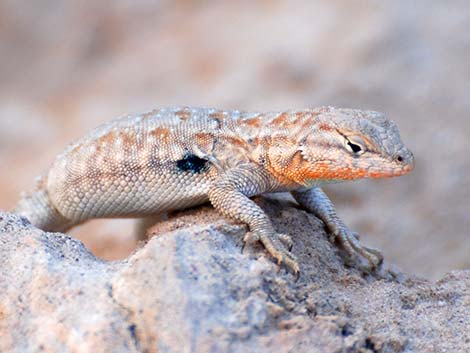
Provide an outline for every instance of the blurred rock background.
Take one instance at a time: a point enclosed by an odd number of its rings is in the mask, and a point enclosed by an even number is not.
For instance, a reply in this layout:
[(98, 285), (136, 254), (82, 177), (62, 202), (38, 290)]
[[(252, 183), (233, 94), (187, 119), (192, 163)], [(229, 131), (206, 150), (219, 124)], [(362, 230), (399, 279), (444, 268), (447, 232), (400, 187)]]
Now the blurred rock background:
[[(200, 105), (249, 110), (273, 110), (330, 105), (383, 111), (398, 123), (404, 140), (415, 153), (416, 169), (410, 176), (382, 181), (367, 181), (331, 186), (327, 190), (348, 225), (360, 233), (364, 242), (382, 249), (387, 259), (405, 270), (433, 279), (452, 269), (470, 268), (470, 4), (466, 1), (250, 1), (69, 1), (43, 0), (33, 1), (1, 0), (0, 8), (0, 209), (13, 208), (21, 190), (29, 188), (35, 178), (68, 143), (100, 124), (122, 114), (140, 112), (163, 105)], [(72, 231), (97, 255), (107, 259), (124, 258), (134, 247), (131, 222), (127, 220), (92, 221)], [(100, 238), (86, 236), (100, 233)]]

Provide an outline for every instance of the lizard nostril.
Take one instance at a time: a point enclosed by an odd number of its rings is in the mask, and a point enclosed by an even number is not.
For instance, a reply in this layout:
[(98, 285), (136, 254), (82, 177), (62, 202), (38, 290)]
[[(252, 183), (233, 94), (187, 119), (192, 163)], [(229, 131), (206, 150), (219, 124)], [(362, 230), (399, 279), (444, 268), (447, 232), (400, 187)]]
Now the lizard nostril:
[(396, 158), (397, 161), (399, 162), (403, 162), (403, 157), (400, 155), (399, 154)]

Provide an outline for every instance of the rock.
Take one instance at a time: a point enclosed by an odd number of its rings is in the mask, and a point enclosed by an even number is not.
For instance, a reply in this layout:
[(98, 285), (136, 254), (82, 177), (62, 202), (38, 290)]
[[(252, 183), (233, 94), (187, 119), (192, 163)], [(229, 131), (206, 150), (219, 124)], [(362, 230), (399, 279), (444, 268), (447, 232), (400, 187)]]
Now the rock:
[(208, 206), (176, 213), (151, 228), (156, 235), (124, 261), (106, 262), (95, 257), (80, 242), (60, 233), (46, 233), (30, 225), (26, 220), (7, 213), (0, 213), (0, 352), (384, 352), (464, 352), (470, 350), (470, 271), (454, 271), (435, 283), (401, 273), (393, 280), (363, 275), (356, 269), (345, 267), (335, 246), (328, 242), (321, 222), (286, 200), (258, 198), (257, 202), (267, 211), (279, 231), (291, 234), (294, 239), (293, 252), (299, 257), (302, 273), (298, 281), (284, 269), (279, 270), (260, 245), (249, 245), (241, 252), (242, 240), (246, 226), (225, 219)]

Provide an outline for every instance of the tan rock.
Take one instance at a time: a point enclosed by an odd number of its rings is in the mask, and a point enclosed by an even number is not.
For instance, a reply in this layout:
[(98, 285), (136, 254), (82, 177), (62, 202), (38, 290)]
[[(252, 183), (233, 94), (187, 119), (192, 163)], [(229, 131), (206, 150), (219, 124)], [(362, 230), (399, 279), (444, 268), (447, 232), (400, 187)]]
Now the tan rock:
[(345, 267), (334, 246), (327, 241), (321, 222), (288, 201), (259, 198), (258, 202), (270, 215), (279, 231), (294, 235), (293, 251), (299, 257), (302, 273), (298, 281), (268, 258), (261, 245), (249, 246), (241, 253), (241, 240), (246, 230), (244, 226), (225, 220), (208, 206), (177, 213), (153, 227), (152, 231), (158, 234), (124, 261), (108, 262), (95, 258), (80, 242), (60, 233), (46, 233), (29, 225), (26, 221), (10, 214), (0, 212), (0, 352), (296, 352), (464, 352), (470, 349), (470, 271), (454, 271), (436, 283), (400, 274), (401, 281), (380, 279), (372, 276), (363, 277), (357, 270)]

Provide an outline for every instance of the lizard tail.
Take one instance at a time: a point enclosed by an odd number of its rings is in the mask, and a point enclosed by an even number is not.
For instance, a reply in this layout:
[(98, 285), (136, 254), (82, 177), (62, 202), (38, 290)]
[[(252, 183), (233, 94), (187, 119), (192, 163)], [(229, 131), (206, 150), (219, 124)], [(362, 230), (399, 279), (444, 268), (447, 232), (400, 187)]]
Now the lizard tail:
[(60, 232), (66, 230), (72, 226), (73, 222), (64, 217), (54, 206), (48, 194), (46, 187), (47, 176), (42, 176), (38, 178), (35, 190), (29, 193), (23, 193), (19, 202), (13, 210), (13, 212), (28, 219), (34, 226), (46, 231), (56, 231)]

